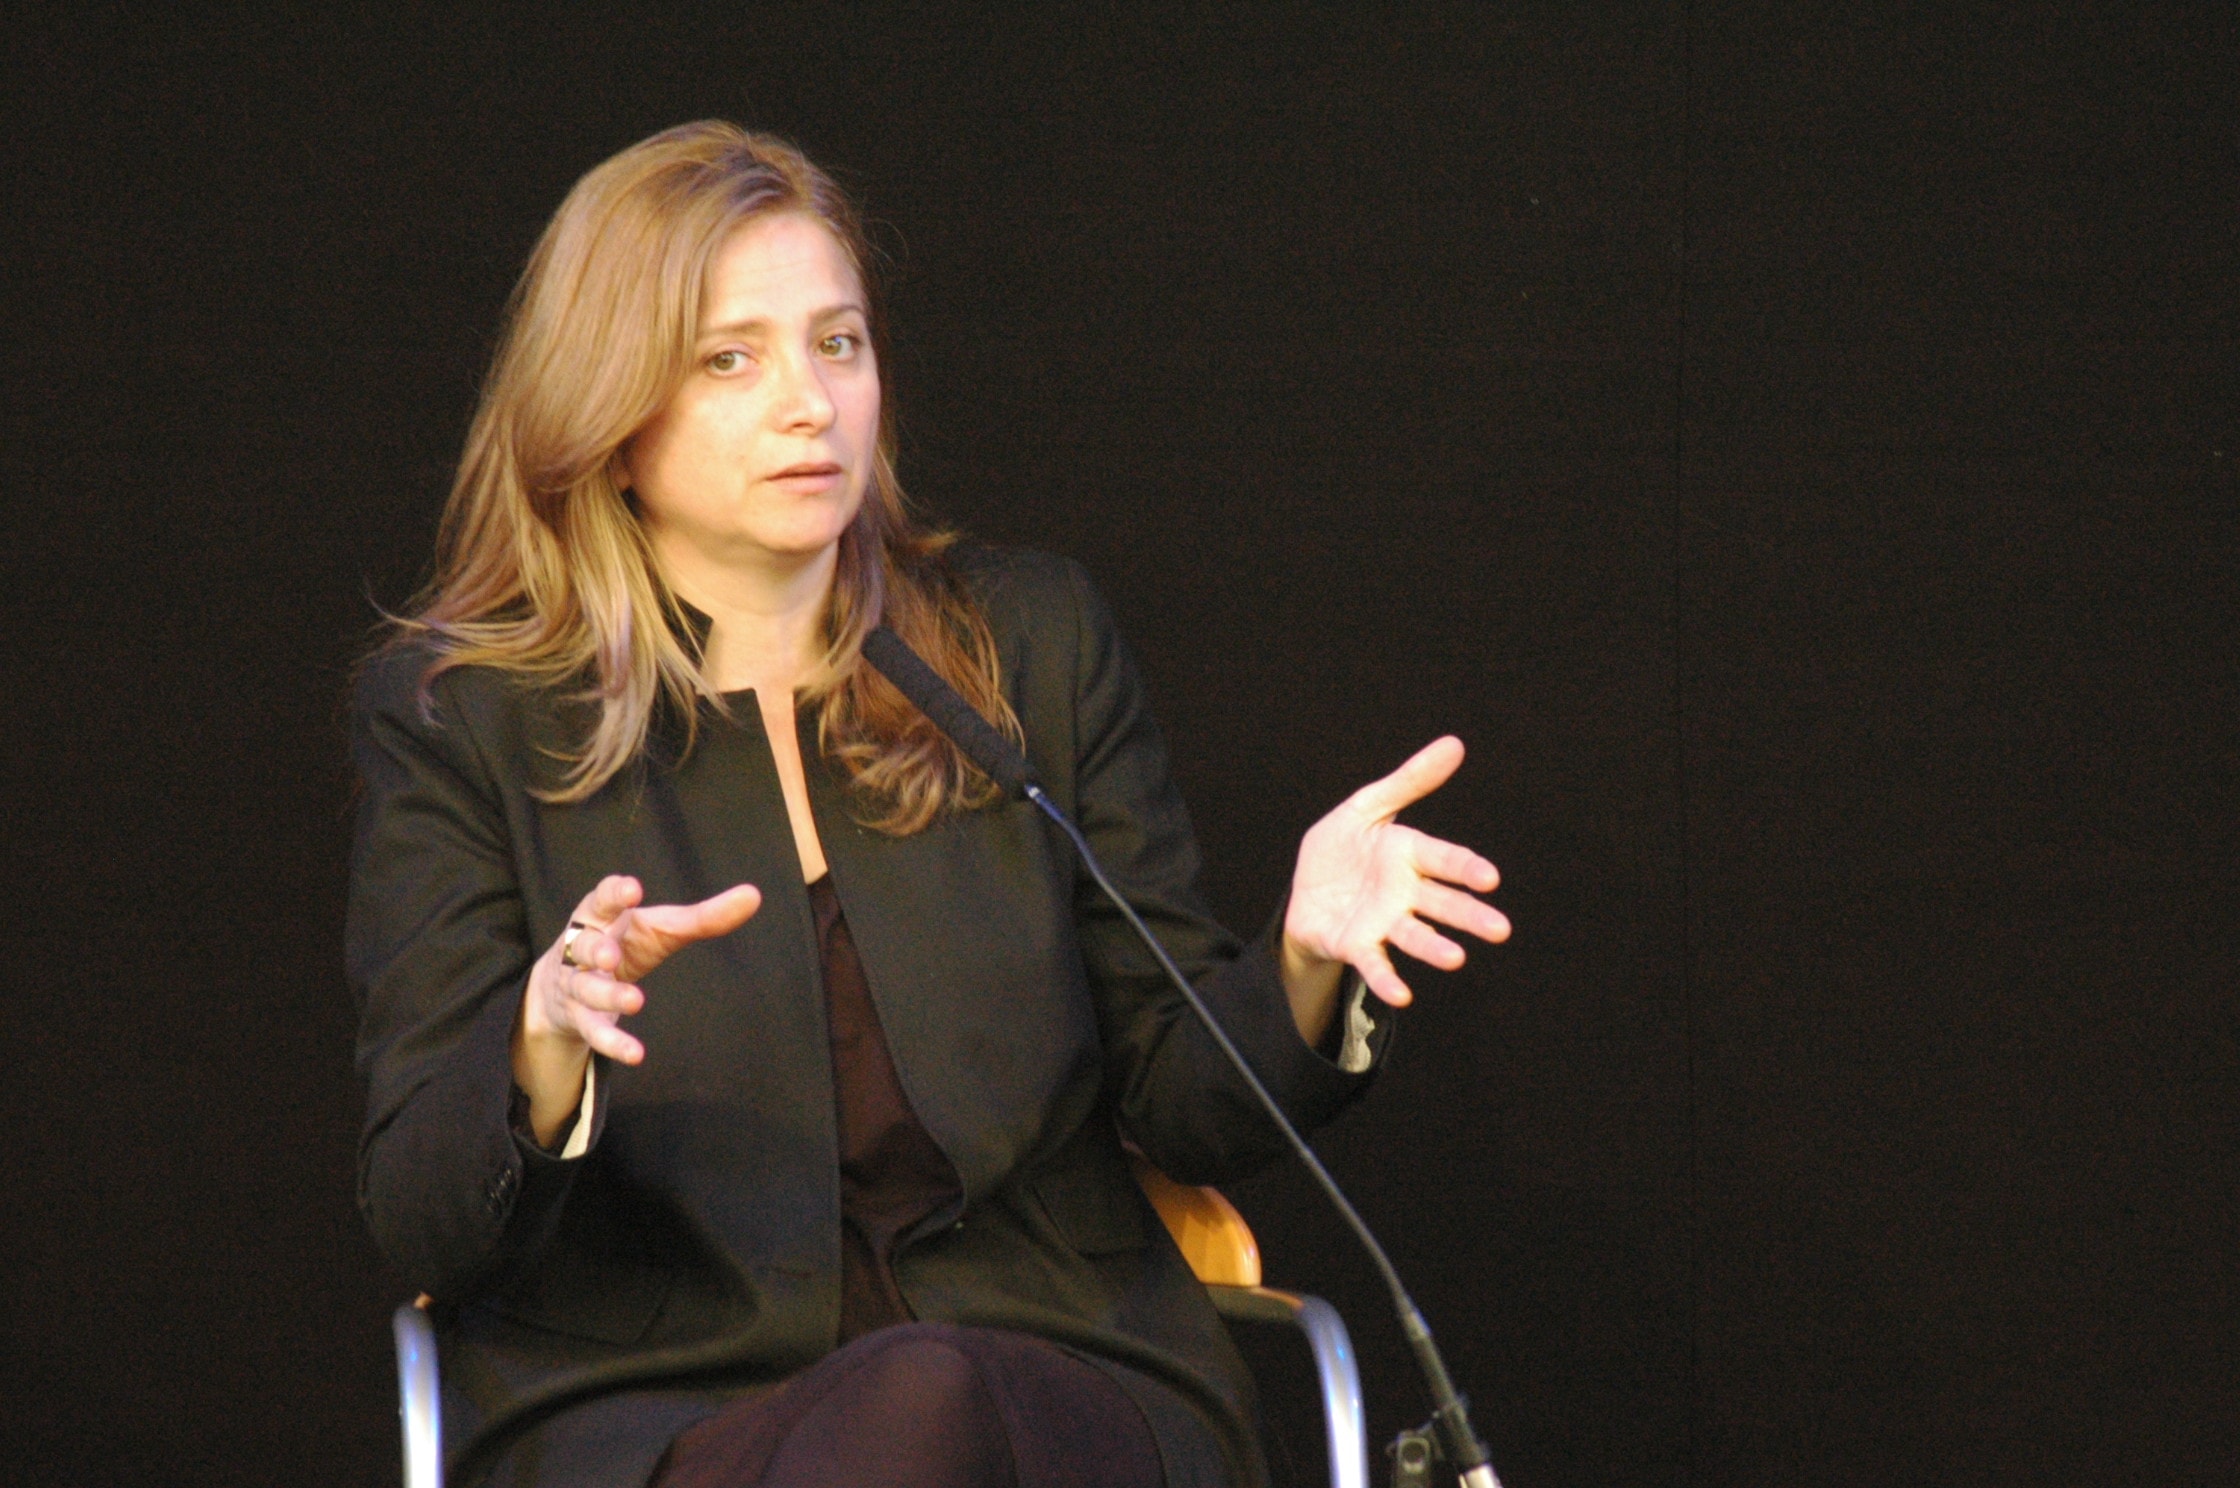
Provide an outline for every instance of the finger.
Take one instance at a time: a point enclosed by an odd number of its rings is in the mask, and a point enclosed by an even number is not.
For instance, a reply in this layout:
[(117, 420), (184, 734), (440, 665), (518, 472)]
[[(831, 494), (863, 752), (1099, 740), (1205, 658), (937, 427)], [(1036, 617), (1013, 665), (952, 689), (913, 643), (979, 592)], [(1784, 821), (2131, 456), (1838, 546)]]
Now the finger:
[(645, 1054), (641, 1043), (618, 1027), (618, 1016), (641, 1009), (644, 1001), (642, 990), (597, 974), (575, 972), (570, 979), (566, 1009), (569, 1025), (591, 1050), (630, 1065), (640, 1062)]
[(563, 932), (561, 962), (564, 968), (576, 972), (616, 973), (623, 961), (623, 940), (633, 912), (626, 910), (611, 923), (602, 927), (583, 922), (584, 928), (576, 929), (572, 923), (569, 931)]
[(642, 884), (628, 875), (608, 875), (581, 899), (562, 938), (564, 966), (615, 972), (622, 964), (622, 929), (633, 906), (642, 898)]
[(593, 1051), (623, 1064), (634, 1065), (644, 1060), (643, 1044), (611, 1022), (598, 1022), (581, 1030), (585, 1042)]
[(1394, 925), (1387, 939), (1392, 946), (1419, 961), (1442, 971), (1452, 971), (1460, 968), (1467, 959), (1462, 947), (1414, 917), (1406, 917)]
[(1358, 789), (1351, 801), (1378, 819), (1388, 819), (1445, 783), (1462, 763), (1465, 748), (1459, 739), (1449, 734), (1428, 744), (1391, 773)]
[(1501, 912), (1464, 893), (1430, 881), (1418, 884), (1414, 906), (1418, 915), (1493, 943), (1505, 942), (1511, 931), (1510, 923)]
[(603, 929), (641, 901), (643, 893), (642, 885), (634, 877), (619, 874), (606, 876), (580, 901), (571, 919)]
[(620, 982), (603, 973), (577, 972), (572, 974), (567, 990), (570, 999), (582, 1007), (610, 1017), (631, 1015), (643, 1009), (645, 999), (642, 989), (631, 983)]
[(1349, 962), (1362, 977), (1369, 990), (1382, 1001), (1394, 1007), (1407, 1006), (1412, 1000), (1412, 993), (1404, 981), (1396, 973), (1380, 941), (1349, 957)]
[(1461, 845), (1435, 838), (1421, 832), (1403, 828), (1411, 860), (1418, 871), (1432, 878), (1460, 884), (1480, 894), (1499, 888), (1500, 874), (1496, 866), (1479, 854)]

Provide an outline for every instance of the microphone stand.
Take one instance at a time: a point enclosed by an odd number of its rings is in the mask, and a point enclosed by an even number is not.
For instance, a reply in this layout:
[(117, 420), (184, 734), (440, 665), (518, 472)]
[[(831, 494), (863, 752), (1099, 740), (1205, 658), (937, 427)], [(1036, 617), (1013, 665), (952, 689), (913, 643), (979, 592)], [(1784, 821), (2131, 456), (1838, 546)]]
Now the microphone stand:
[(1465, 1488), (1501, 1488), (1488, 1451), (1471, 1426), (1465, 1398), (1455, 1389), (1429, 1327), (1385, 1252), (1315, 1152), (1286, 1116), (1184, 975), (1102, 868), (1081, 831), (1031, 778), (1023, 785), (1024, 796), (1065, 833), (1095, 883), (1131, 926), (1269, 1114), (1370, 1257), (1391, 1294), (1402, 1329), (1433, 1400), (1435, 1425), (1447, 1460), (1456, 1465)]
[(997, 731), (892, 631), (881, 625), (864, 637), (863, 658), (891, 682), (1007, 794), (1026, 798), (1065, 834), (1097, 886), (1124, 917), (1287, 1140), (1370, 1257), (1391, 1294), (1401, 1327), (1433, 1403), (1432, 1427), (1465, 1488), (1501, 1488), (1488, 1451), (1470, 1424), (1466, 1400), (1455, 1388), (1427, 1324), (1378, 1241), (1318, 1157), (1285, 1114), (1172, 958), (1107, 876), (1080, 829), (1044, 792), (1024, 755)]

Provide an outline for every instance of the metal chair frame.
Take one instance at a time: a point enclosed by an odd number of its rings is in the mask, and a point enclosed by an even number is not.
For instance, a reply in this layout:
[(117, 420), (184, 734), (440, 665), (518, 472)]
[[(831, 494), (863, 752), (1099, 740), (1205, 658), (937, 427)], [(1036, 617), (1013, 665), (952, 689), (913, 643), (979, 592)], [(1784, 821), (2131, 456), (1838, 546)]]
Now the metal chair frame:
[[(1321, 1390), (1332, 1488), (1368, 1488), (1367, 1438), (1359, 1372), (1349, 1334), (1335, 1309), (1320, 1299), (1259, 1286), (1258, 1249), (1244, 1220), (1217, 1191), (1177, 1185), (1142, 1163), (1137, 1174), (1224, 1320), (1290, 1326), (1301, 1329), (1313, 1355)], [(438, 1354), (434, 1330), (423, 1300), (398, 1308), (393, 1323), (398, 1362), (405, 1488), (443, 1488), (443, 1466)]]
[(1365, 1413), (1357, 1363), (1348, 1331), (1334, 1306), (1319, 1298), (1261, 1287), (1209, 1286), (1208, 1291), (1217, 1311), (1227, 1320), (1289, 1324), (1303, 1331), (1315, 1361), (1322, 1396), (1331, 1488), (1369, 1488)]

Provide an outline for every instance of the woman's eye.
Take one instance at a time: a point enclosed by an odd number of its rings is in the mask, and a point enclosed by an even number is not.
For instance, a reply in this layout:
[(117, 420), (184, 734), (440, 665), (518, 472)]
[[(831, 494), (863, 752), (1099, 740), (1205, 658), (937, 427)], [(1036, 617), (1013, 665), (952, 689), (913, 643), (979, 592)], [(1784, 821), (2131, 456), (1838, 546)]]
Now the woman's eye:
[(743, 369), (747, 361), (745, 354), (736, 350), (724, 350), (716, 353), (707, 360), (706, 366), (710, 371), (720, 375), (729, 374)]
[(818, 345), (823, 355), (837, 359), (844, 359), (852, 356), (860, 348), (860, 338), (851, 332), (841, 332), (828, 335)]

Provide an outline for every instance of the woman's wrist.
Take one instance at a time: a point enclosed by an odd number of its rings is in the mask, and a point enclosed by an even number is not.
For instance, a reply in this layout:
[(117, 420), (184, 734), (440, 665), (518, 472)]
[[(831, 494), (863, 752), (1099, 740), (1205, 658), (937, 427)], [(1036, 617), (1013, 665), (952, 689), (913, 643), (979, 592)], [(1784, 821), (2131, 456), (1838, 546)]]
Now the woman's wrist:
[(590, 1056), (589, 1046), (571, 1032), (556, 1030), (534, 1035), (527, 1030), (525, 1016), (513, 1039), (511, 1055), (513, 1082), (529, 1099), (529, 1127), (540, 1145), (550, 1146), (570, 1116), (580, 1108)]
[(1332, 1024), (1346, 963), (1323, 957), (1307, 948), (1287, 932), (1281, 938), (1279, 961), (1282, 980), (1300, 1036), (1311, 1046), (1319, 1045)]

